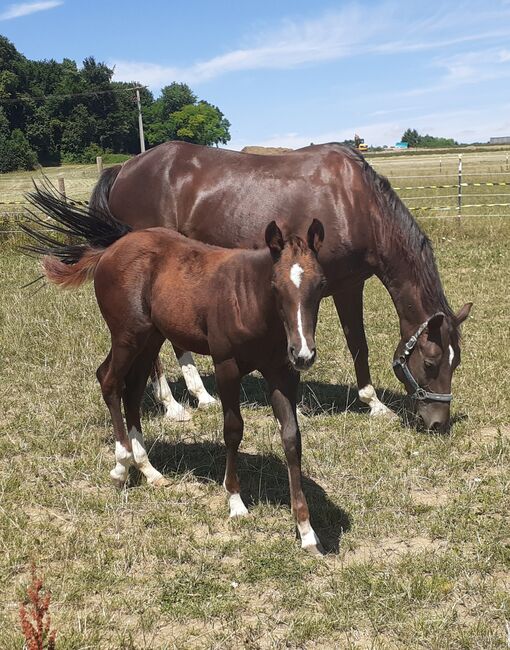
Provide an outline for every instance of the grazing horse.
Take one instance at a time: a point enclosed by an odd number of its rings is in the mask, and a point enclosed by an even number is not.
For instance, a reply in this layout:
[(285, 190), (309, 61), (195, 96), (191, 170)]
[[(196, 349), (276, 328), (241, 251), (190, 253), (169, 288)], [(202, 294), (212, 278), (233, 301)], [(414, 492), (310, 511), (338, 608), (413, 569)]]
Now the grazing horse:
[[(25, 230), (39, 243), (26, 248), (44, 256), (43, 266), (46, 279), (65, 288), (74, 288), (93, 278), (98, 305), (111, 333), (111, 350), (96, 372), (103, 396), (111, 415), (116, 441), (116, 467), (110, 472), (115, 485), (123, 486), (133, 463), (154, 486), (168, 483), (150, 462), (144, 445), (140, 420), (140, 404), (151, 368), (166, 338), (178, 348), (212, 356), (224, 418), (224, 434), (227, 456), (224, 486), (229, 496), (230, 517), (245, 515), (247, 510), (241, 498), (237, 467), (237, 454), (243, 432), (243, 421), (240, 411), (240, 380), (250, 371), (259, 370), (268, 382), (273, 410), (281, 426), (281, 435), (288, 466), (292, 509), (301, 538), (302, 547), (313, 553), (321, 553), (321, 545), (310, 524), (308, 507), (301, 485), (301, 440), (296, 415), (296, 402), (299, 372), (312, 366), (316, 355), (314, 338), (319, 305), (325, 281), (317, 256), (324, 238), (324, 228), (315, 218), (307, 230), (306, 240), (294, 235), (284, 236), (274, 220), (265, 229), (265, 247), (259, 250), (225, 249), (197, 242), (164, 228), (153, 228), (136, 232), (110, 217), (65, 203), (49, 193), (39, 191), (31, 195), (31, 202), (57, 222), (53, 227), (57, 232), (84, 239), (86, 244), (64, 245), (50, 235), (27, 226)], [(124, 405), (127, 428), (121, 413), (121, 397)], [(34, 216), (35, 222), (47, 224)]]
[(364, 330), (362, 301), (364, 282), (374, 274), (381, 280), (391, 296), (400, 320), (400, 339), (394, 358), (395, 373), (415, 402), (417, 412), (427, 428), (445, 431), (449, 427), (452, 373), (460, 362), (460, 326), (470, 313), (471, 303), (467, 303), (457, 314), (453, 313), (444, 294), (430, 242), (385, 178), (377, 174), (358, 152), (335, 143), (308, 147), (281, 155), (257, 155), (204, 147), (181, 142), (169, 142), (103, 172), (91, 198), (90, 208), (108, 210), (118, 219), (136, 229), (162, 225), (194, 239), (227, 247), (256, 248), (260, 246), (267, 220), (277, 216), (283, 232), (306, 236), (308, 214), (320, 214), (327, 234), (319, 256), (327, 280), (326, 294), (333, 297), (354, 363), (360, 400), (369, 405), (372, 415), (392, 413), (378, 399), (372, 384), (368, 362), (368, 349)]

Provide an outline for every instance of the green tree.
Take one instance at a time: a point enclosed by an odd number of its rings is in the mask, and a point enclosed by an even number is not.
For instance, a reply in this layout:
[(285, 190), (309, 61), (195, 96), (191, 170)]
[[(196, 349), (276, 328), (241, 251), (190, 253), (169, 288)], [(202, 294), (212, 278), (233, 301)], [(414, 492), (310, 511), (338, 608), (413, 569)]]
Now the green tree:
[(407, 142), (409, 147), (416, 147), (420, 146), (421, 137), (416, 129), (412, 129), (408, 128), (404, 133), (401, 138), (401, 142)]
[(198, 98), (189, 87), (187, 84), (174, 82), (169, 85), (162, 88), (160, 98), (155, 102), (161, 104), (162, 111), (161, 115), (164, 119), (169, 117), (171, 114), (181, 110), (187, 105), (191, 105), (196, 103)]
[(62, 158), (69, 162), (81, 162), (81, 157), (85, 150), (94, 140), (96, 125), (94, 117), (89, 114), (86, 107), (82, 104), (78, 104), (72, 111), (69, 117), (66, 121), (62, 135), (61, 146), (61, 150)]
[(204, 101), (200, 101), (197, 105), (188, 105), (171, 115), (171, 120), (176, 139), (203, 145), (211, 145), (221, 143), (226, 144), (230, 139), (230, 135), (229, 130), (230, 124), (221, 111), (216, 107)]

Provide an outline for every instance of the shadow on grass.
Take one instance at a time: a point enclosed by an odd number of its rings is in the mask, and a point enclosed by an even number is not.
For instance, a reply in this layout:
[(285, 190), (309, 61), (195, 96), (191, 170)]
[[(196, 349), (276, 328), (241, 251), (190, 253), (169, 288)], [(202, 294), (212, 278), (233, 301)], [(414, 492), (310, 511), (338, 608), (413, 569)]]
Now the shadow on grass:
[[(148, 443), (151, 461), (158, 470), (164, 474), (176, 476), (190, 474), (200, 481), (206, 483), (217, 482), (218, 489), (223, 491), (222, 483), (224, 479), (226, 451), (223, 443), (207, 442), (183, 442), (173, 443), (159, 439)], [(274, 454), (253, 454), (240, 451), (238, 455), (238, 471), (242, 488), (242, 498), (248, 507), (261, 503), (290, 506), (290, 498), (286, 463)], [(303, 488), (309, 504), (312, 524), (327, 552), (338, 553), (341, 534), (348, 531), (351, 525), (349, 515), (329, 499), (322, 487), (310, 478), (303, 476)], [(227, 498), (225, 493), (225, 517), (228, 516)], [(136, 485), (137, 479), (133, 475), (131, 485)]]
[[(359, 401), (356, 387), (344, 384), (331, 384), (314, 381), (306, 381), (305, 375), (300, 384), (298, 394), (298, 404), (303, 413), (309, 416), (349, 412), (362, 413), (369, 413), (369, 408)], [(251, 374), (244, 377), (242, 381), (240, 398), (243, 404), (249, 404), (257, 406), (270, 406), (265, 379), (257, 375)], [(397, 413), (404, 411), (406, 398), (404, 394), (394, 392), (388, 389), (376, 391), (379, 399)], [(189, 393), (183, 380), (179, 379), (175, 382), (168, 382), (174, 396), (178, 401), (187, 402), (193, 406), (197, 403)], [(150, 399), (145, 399), (143, 408), (146, 415), (155, 415), (162, 412), (162, 408), (153, 400), (153, 393), (149, 392)], [(202, 377), (205, 386), (208, 392), (216, 396), (215, 380), (213, 373)]]

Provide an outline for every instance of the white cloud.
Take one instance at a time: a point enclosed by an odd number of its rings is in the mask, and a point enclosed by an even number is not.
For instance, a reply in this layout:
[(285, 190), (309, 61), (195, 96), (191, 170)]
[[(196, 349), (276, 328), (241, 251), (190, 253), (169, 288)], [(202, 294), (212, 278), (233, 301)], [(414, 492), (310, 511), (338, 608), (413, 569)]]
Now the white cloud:
[[(122, 81), (138, 80), (156, 89), (172, 81), (182, 81), (192, 84), (204, 82), (230, 72), (259, 69), (286, 69), (365, 54), (392, 54), (437, 49), (468, 42), (486, 40), (510, 35), (510, 27), (495, 29), (493, 15), (476, 13), (476, 25), (470, 12), (447, 11), (439, 12), (420, 22), (411, 14), (407, 16), (393, 4), (382, 3), (372, 7), (369, 14), (361, 5), (346, 6), (338, 11), (325, 13), (314, 19), (295, 21), (285, 20), (277, 28), (252, 36), (246, 46), (184, 67), (162, 65), (154, 63), (122, 60), (110, 61), (110, 65), (115, 66), (115, 79)], [(499, 24), (506, 25), (505, 12), (498, 16)], [(395, 40), (394, 34), (406, 34), (403, 40)]]
[(29, 3), (11, 4), (6, 10), (0, 14), (0, 21), (4, 21), (29, 15), (34, 13), (51, 9), (63, 4), (63, 0), (47, 0), (45, 1)]

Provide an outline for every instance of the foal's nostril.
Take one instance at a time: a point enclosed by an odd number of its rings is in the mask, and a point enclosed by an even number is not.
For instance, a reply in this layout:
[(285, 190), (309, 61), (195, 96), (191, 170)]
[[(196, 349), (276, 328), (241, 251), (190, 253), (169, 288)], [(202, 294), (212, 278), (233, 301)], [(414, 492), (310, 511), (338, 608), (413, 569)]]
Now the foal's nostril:
[(295, 359), (297, 356), (296, 352), (296, 348), (294, 346), (290, 345), (289, 348), (289, 354)]

